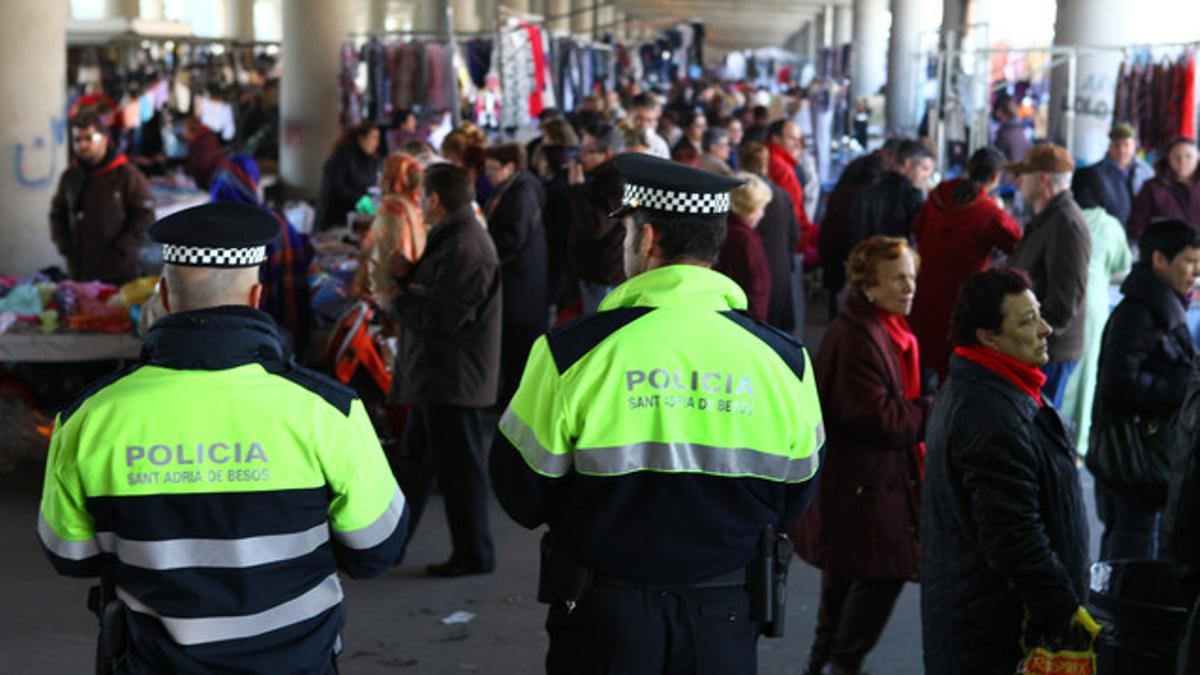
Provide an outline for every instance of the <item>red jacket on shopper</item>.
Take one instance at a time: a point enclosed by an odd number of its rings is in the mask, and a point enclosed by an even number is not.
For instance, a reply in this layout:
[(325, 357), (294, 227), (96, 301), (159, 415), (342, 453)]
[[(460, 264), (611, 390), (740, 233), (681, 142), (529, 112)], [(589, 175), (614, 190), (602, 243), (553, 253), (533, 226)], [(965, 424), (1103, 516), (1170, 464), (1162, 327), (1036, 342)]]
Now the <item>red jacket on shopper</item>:
[(772, 286), (770, 272), (760, 235), (736, 214), (730, 213), (727, 220), (727, 234), (714, 269), (734, 280), (748, 296), (748, 313), (763, 322), (767, 322), (767, 313)]
[(917, 278), (917, 285), (913, 308), (908, 321), (919, 342), (922, 366), (935, 369), (941, 378), (945, 379), (952, 349), (949, 340), (951, 312), (962, 282), (970, 275), (987, 269), (992, 251), (997, 248), (1011, 255), (1022, 235), (1021, 226), (982, 189), (969, 203), (958, 205), (954, 196), (962, 180), (955, 179), (940, 183), (921, 207), (913, 224), (913, 231), (922, 262)]
[(830, 574), (858, 579), (916, 580), (918, 571), (918, 511), (921, 497), (920, 472), (916, 447), (922, 439), (932, 397), (906, 398), (900, 358), (878, 311), (857, 292), (849, 292), (843, 310), (825, 332), (814, 366), (827, 435), (824, 467), (814, 501), (799, 524), (790, 533), (800, 557)]
[(814, 224), (810, 221), (805, 213), (803, 203), (803, 189), (795, 173), (795, 160), (787, 150), (769, 141), (765, 144), (770, 154), (770, 160), (768, 170), (768, 176), (770, 180), (786, 191), (791, 197), (799, 229), (799, 250), (805, 250), (811, 245), (815, 247), (817, 238)]

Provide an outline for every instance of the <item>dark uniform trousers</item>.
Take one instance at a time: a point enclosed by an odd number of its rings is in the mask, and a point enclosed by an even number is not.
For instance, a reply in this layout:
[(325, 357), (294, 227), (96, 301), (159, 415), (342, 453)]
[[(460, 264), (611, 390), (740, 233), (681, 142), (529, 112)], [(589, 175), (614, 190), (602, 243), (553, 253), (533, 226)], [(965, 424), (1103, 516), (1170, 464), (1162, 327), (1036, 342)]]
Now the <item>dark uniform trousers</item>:
[(481, 409), (440, 405), (413, 405), (396, 465), (398, 482), (410, 508), (409, 536), (414, 532), (423, 512), (435, 475), (442, 493), (452, 541), (452, 559), (490, 569), (495, 565), (494, 545), (490, 533), (487, 507), (488, 491), (484, 461), (484, 433)]
[(815, 638), (810, 657), (810, 670), (830, 662), (845, 672), (857, 673), (865, 657), (878, 641), (904, 585), (904, 580), (868, 580), (845, 577), (823, 572), (821, 579), (821, 592)]
[(756, 672), (756, 650), (759, 625), (750, 620), (750, 593), (743, 587), (701, 588), (658, 588), (611, 585), (598, 581), (584, 600), (570, 612), (559, 602), (551, 606), (547, 623), (550, 645), (546, 663), (548, 675), (707, 675), (749, 674)]

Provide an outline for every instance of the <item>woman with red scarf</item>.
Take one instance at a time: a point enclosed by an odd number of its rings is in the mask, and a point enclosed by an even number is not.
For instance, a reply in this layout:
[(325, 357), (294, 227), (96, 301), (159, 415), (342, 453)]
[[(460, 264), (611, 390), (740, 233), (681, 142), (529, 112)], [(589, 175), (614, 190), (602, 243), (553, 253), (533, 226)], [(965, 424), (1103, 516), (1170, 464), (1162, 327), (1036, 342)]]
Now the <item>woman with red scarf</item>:
[(854, 247), (847, 264), (847, 296), (845, 307), (823, 337), (815, 368), (827, 433), (823, 472), (813, 505), (792, 534), (799, 555), (823, 571), (815, 639), (806, 673), (817, 674), (829, 663), (834, 674), (859, 673), (864, 659), (878, 640), (905, 582), (917, 580), (918, 543), (916, 534), (923, 455), (922, 440), (932, 397), (923, 393), (918, 344), (905, 319), (911, 309), (919, 260), (903, 238), (874, 236)]
[(1047, 340), (1053, 330), (1042, 317), (1027, 274), (1014, 268), (976, 273), (964, 282), (950, 322), (955, 347), (948, 376), (929, 418), (927, 463), (921, 514), (921, 610), (926, 675), (1006, 675), (1016, 670), (1026, 637), (1036, 638), (1025, 646), (1074, 644), (1087, 611), (1081, 606), (1087, 590), (1088, 526), (1071, 435), (1053, 405), (1048, 405), (1041, 391), (1046, 378), (1039, 368), (1049, 360)]

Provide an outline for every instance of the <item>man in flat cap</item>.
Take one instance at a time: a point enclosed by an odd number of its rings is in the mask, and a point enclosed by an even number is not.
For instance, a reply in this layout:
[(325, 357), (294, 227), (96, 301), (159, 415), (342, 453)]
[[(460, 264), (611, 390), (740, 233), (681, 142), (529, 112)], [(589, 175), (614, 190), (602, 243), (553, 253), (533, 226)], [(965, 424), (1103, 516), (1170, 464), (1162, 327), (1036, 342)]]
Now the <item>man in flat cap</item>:
[(1035, 216), (1025, 225), (1025, 233), (1009, 261), (1009, 265), (1029, 272), (1040, 305), (1042, 318), (1051, 326), (1053, 332), (1048, 342), (1049, 362), (1041, 368), (1047, 379), (1042, 389), (1042, 396), (1060, 410), (1068, 379), (1081, 358), (1084, 344), (1085, 306), (1088, 268), (1091, 254), (1091, 236), (1084, 217), (1070, 190), (1074, 162), (1069, 152), (1061, 146), (1047, 143), (1035, 146), (1020, 162), (1008, 165), (1007, 170), (1017, 178), (1021, 194)]
[(261, 293), (257, 272), (279, 227), (273, 215), (254, 206), (227, 203), (193, 207), (155, 223), (149, 235), (163, 244), (164, 274), (160, 288), (169, 315), (151, 325), (138, 363), (99, 382), (55, 419), (37, 529), (42, 545), (55, 568), (64, 575), (102, 578), (93, 608), (101, 616), (100, 666), (119, 673), (172, 672), (334, 673), (344, 617), (339, 570), (357, 578), (381, 575), (400, 557), (409, 513), (362, 404), (353, 391), (296, 363), (270, 317), (256, 309)]
[(611, 292), (595, 312), (553, 330), (535, 342), (518, 392), (502, 417), (489, 462), (493, 485), (502, 506), (515, 521), (529, 528), (550, 525), (543, 542), (539, 600), (550, 604), (548, 673), (755, 673), (757, 635), (777, 634), (783, 614), (770, 595), (780, 589), (791, 545), (778, 537), (802, 516), (824, 436), (812, 367), (803, 345), (746, 315), (747, 298), (737, 283), (710, 269), (721, 248), (734, 180), (642, 154), (624, 154), (614, 160), (625, 182), (622, 206), (613, 216), (624, 220), (626, 281)]
[(1131, 212), (1133, 200), (1145, 182), (1155, 175), (1151, 166), (1136, 156), (1138, 146), (1136, 130), (1129, 123), (1117, 123), (1109, 131), (1110, 143), (1105, 157), (1098, 162), (1076, 172), (1071, 187), (1074, 198), (1081, 209), (1101, 207), (1125, 226)]

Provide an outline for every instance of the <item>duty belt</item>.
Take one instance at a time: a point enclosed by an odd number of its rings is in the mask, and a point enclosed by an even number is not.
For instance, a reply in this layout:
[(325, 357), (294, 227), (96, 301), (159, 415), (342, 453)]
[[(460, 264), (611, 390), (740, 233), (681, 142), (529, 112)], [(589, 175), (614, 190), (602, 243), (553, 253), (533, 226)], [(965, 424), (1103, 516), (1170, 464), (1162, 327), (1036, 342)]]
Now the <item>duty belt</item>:
[(637, 584), (600, 573), (596, 573), (594, 579), (594, 585), (620, 588), (658, 589), (669, 590), (729, 588), (747, 586), (747, 571), (743, 568), (699, 582), (680, 584)]

